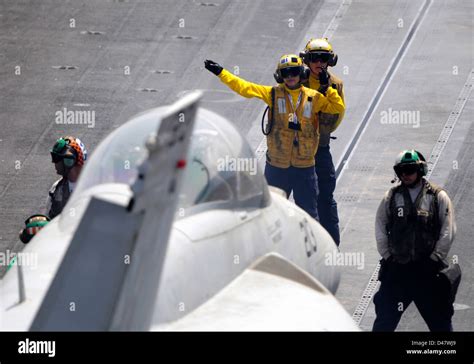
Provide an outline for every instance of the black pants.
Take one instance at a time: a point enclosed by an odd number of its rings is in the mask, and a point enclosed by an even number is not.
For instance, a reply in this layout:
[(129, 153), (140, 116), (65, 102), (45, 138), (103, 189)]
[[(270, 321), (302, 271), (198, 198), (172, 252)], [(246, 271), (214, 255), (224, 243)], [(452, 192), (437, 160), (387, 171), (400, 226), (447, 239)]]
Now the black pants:
[(413, 301), (431, 331), (452, 331), (453, 302), (448, 291), (434, 272), (426, 269), (426, 265), (415, 263), (402, 264), (392, 263), (384, 263), (384, 274), (381, 278), (381, 285), (379, 291), (375, 294), (374, 299), (376, 318), (373, 327), (373, 331), (395, 331), (403, 313)]
[(317, 174), (318, 180), (319, 197), (318, 198), (318, 213), (321, 225), (327, 230), (337, 245), (340, 243), (339, 222), (337, 207), (337, 204), (333, 196), (334, 191), (336, 187), (336, 179), (335, 170), (331, 154), (329, 145), (325, 147), (319, 147), (315, 159), (315, 170)]
[(318, 185), (317, 178), (314, 167), (298, 168), (290, 166), (289, 168), (278, 168), (266, 163), (265, 172), (265, 176), (269, 185), (282, 189), (286, 194), (288, 198), (292, 191), (294, 198), (296, 204), (316, 220), (319, 220), (317, 205), (318, 193)]

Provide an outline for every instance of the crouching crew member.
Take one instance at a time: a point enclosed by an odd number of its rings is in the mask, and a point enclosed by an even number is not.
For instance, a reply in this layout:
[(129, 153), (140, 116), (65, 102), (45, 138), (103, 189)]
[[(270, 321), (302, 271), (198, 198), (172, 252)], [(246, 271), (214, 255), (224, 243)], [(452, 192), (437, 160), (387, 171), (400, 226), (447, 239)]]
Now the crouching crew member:
[(57, 174), (62, 177), (52, 185), (49, 193), (46, 210), (46, 214), (36, 214), (29, 217), (25, 222), (25, 228), (20, 231), (20, 240), (25, 244), (29, 242), (37, 232), (47, 224), (52, 219), (61, 213), (75, 187), (77, 181), (82, 170), (84, 163), (87, 158), (87, 151), (80, 139), (71, 136), (67, 136), (57, 140), (50, 152)]

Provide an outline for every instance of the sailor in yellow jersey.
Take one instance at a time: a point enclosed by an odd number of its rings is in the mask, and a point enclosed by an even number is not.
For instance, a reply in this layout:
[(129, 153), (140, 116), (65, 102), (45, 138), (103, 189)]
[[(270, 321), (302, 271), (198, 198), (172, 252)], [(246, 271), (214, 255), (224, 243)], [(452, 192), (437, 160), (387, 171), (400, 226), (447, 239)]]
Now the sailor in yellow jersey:
[(210, 60), (205, 61), (206, 69), (218, 76), (222, 82), (234, 91), (247, 98), (258, 97), (270, 107), (269, 128), (267, 136), (267, 157), (265, 171), (265, 176), (269, 184), (285, 191), (288, 197), (292, 191), (296, 204), (314, 218), (318, 219), (317, 201), (318, 197), (318, 187), (317, 178), (314, 167), (315, 162), (314, 157), (318, 148), (319, 140), (319, 125), (318, 112), (338, 114), (344, 112), (344, 103), (335, 89), (328, 88), (325, 95), (317, 91), (304, 87), (301, 83), (305, 75), (305, 70), (301, 58), (296, 55), (289, 54), (281, 57), (278, 63), (275, 78), (279, 84), (278, 86), (266, 86), (253, 83), (244, 80), (223, 69), (220, 65)]
[[(318, 187), (319, 191), (318, 204), (318, 212), (321, 225), (326, 229), (335, 241), (338, 246), (340, 242), (339, 223), (337, 204), (333, 196), (336, 185), (336, 178), (335, 169), (330, 151), (330, 145), (331, 133), (335, 131), (340, 124), (344, 116), (344, 112), (336, 114), (321, 112), (319, 113), (320, 133), (320, 140), (318, 150), (315, 157), (315, 168), (318, 179)], [(332, 46), (326, 38), (311, 39), (307, 43), (304, 50), (300, 54), (305, 64), (309, 67), (310, 73), (309, 77), (302, 85), (321, 92), (330, 85), (335, 88), (344, 102), (343, 83), (333, 72), (328, 72), (328, 67), (332, 67), (336, 65), (338, 57), (334, 52)]]

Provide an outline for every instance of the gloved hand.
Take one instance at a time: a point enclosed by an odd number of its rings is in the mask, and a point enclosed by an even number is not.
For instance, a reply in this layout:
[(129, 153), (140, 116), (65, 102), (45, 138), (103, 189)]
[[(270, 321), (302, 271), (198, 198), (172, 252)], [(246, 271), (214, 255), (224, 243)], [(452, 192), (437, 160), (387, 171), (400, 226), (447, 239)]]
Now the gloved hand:
[(422, 268), (425, 272), (426, 273), (430, 275), (437, 275), (444, 267), (444, 265), (442, 261), (438, 259), (439, 260), (434, 260), (429, 257), (425, 257), (420, 263), (423, 268)]
[(223, 68), (222, 66), (221, 66), (217, 63), (211, 60), (205, 60), (204, 65), (205, 63), (205, 68), (217, 76), (222, 72)]
[(326, 69), (322, 68), (319, 74), (320, 87), (318, 91), (323, 94), (326, 95), (326, 92), (329, 86), (329, 75)]
[(28, 233), (26, 228), (23, 229), (19, 231), (19, 237), (22, 243), (27, 244), (34, 236), (34, 234), (30, 234)]
[(321, 68), (321, 70), (319, 74), (319, 81), (321, 86), (328, 86), (329, 84), (329, 79), (330, 77), (326, 69), (325, 68)]
[(383, 262), (386, 263), (394, 263), (394, 259), (392, 255), (391, 255), (386, 259), (382, 259)]
[(36, 214), (31, 216), (25, 220), (25, 228), (20, 231), (19, 237), (21, 241), (25, 244), (29, 243), (29, 242), (36, 234), (40, 230), (51, 220), (48, 216), (40, 214)]

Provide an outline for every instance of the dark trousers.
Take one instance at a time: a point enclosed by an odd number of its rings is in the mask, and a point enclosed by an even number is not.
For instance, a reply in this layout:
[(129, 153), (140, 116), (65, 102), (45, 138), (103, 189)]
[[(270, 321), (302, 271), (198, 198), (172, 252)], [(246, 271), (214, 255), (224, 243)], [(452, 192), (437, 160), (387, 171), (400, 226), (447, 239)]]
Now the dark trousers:
[(288, 198), (292, 191), (296, 205), (304, 210), (315, 219), (319, 221), (317, 204), (318, 198), (318, 189), (317, 176), (313, 167), (302, 168), (298, 168), (290, 166), (289, 168), (278, 168), (266, 163), (265, 172), (265, 176), (269, 185), (282, 189), (286, 194)]
[(318, 199), (318, 213), (321, 225), (327, 230), (337, 245), (340, 243), (339, 222), (337, 207), (337, 204), (333, 196), (336, 185), (336, 176), (329, 145), (325, 147), (319, 147), (315, 159), (315, 170), (317, 175), (318, 181), (319, 196)]
[(402, 264), (390, 263), (385, 263), (384, 271), (379, 291), (375, 294), (374, 299), (376, 318), (373, 327), (373, 331), (395, 331), (403, 313), (412, 302), (414, 302), (418, 310), (431, 331), (452, 331), (453, 302), (448, 291), (442, 283), (434, 271), (427, 271), (423, 265), (415, 263)]

